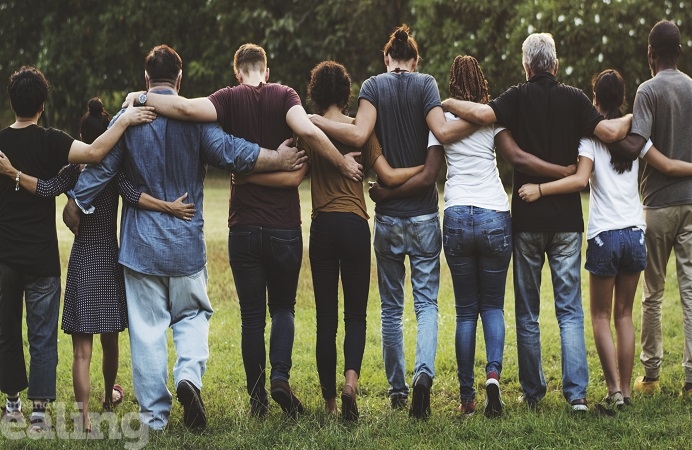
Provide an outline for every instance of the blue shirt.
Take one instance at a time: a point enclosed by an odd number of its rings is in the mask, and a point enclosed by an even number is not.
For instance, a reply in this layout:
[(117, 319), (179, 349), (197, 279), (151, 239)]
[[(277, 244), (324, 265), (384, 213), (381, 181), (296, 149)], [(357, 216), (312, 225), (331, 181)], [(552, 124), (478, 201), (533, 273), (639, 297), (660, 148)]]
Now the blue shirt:
[[(122, 207), (119, 263), (135, 271), (152, 276), (184, 276), (199, 272), (206, 265), (206, 247), (203, 234), (203, 184), (207, 163), (233, 173), (247, 173), (253, 170), (260, 151), (259, 146), (225, 133), (218, 124), (185, 122), (159, 116), (153, 122), (128, 128), (117, 144), (98, 165), (90, 166), (83, 171), (74, 190), (74, 196), (83, 211), (88, 212), (93, 202), (109, 180), (116, 176), (121, 167), (136, 188), (162, 200), (173, 201), (187, 192), (187, 201), (196, 205), (196, 213), (190, 222), (165, 213), (139, 209), (126, 203)], [(176, 95), (170, 89), (159, 93)]]

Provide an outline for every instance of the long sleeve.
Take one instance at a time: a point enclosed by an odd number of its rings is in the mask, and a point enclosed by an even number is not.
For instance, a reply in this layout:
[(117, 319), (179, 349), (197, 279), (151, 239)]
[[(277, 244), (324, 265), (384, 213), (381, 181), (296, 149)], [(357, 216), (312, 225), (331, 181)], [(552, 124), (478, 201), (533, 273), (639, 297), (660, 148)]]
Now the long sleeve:
[(204, 124), (202, 131), (202, 147), (201, 149), (203, 161), (213, 166), (230, 172), (239, 173), (247, 173), (252, 172), (259, 156), (260, 151), (260, 147), (243, 139), (235, 137), (224, 132), (218, 124)]
[(127, 177), (123, 171), (120, 171), (117, 176), (118, 184), (118, 188), (120, 196), (128, 203), (135, 207), (138, 205), (142, 192), (136, 189), (135, 187)]
[(77, 182), (80, 174), (80, 168), (78, 164), (71, 164), (66, 166), (54, 177), (48, 180), (37, 179), (37, 184), (36, 195), (42, 197), (55, 197), (73, 188)]

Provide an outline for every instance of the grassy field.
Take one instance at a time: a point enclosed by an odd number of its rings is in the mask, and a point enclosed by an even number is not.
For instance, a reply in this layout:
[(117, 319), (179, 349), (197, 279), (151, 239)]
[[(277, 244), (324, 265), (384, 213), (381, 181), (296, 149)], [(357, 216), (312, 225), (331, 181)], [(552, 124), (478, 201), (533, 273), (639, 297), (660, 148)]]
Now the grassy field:
[[(635, 406), (614, 418), (599, 418), (593, 411), (581, 418), (572, 417), (562, 396), (559, 336), (553, 304), (549, 272), (543, 274), (542, 333), (543, 362), (549, 391), (536, 414), (515, 403), (519, 395), (512, 276), (508, 280), (505, 311), (507, 331), (502, 386), (506, 410), (501, 420), (487, 420), (481, 413), (463, 420), (455, 410), (458, 403), (458, 387), (454, 354), (455, 315), (453, 294), (449, 272), (443, 257), (439, 298), (439, 341), (432, 398), (432, 417), (426, 421), (409, 420), (407, 411), (391, 411), (386, 395), (387, 385), (381, 357), (379, 303), (374, 260), (369, 299), (367, 340), (358, 400), (361, 417), (359, 424), (349, 425), (324, 413), (315, 364), (315, 312), (307, 248), (311, 206), (308, 181), (301, 188), (304, 244), (305, 248), (296, 308), (296, 334), (291, 384), (308, 411), (296, 421), (289, 420), (273, 402), (266, 420), (250, 419), (240, 348), (240, 319), (238, 303), (227, 256), (227, 212), (228, 190), (226, 179), (213, 178), (207, 181), (205, 206), (210, 298), (216, 310), (211, 322), (210, 344), (211, 354), (202, 392), (210, 424), (202, 435), (188, 433), (182, 423), (182, 407), (175, 401), (169, 429), (160, 433), (110, 435), (111, 439), (83, 441), (70, 435), (39, 441), (8, 434), (5, 428), (0, 435), (0, 448), (141, 448), (215, 449), (220, 448), (258, 449), (271, 448), (283, 449), (480, 448), (689, 448), (692, 401), (678, 397), (685, 376), (680, 364), (683, 346), (680, 304), (673, 260), (669, 265), (663, 318), (665, 354), (662, 370), (662, 394), (652, 397), (634, 397)], [(593, 340), (589, 319), (587, 274), (582, 269), (582, 286), (590, 380), (588, 399), (593, 404), (607, 394)], [(74, 411), (71, 370), (71, 339), (62, 332), (59, 336), (58, 402), (66, 402), (68, 413)], [(137, 409), (132, 387), (128, 337), (124, 332), (121, 336), (121, 361), (118, 382), (125, 387), (126, 400), (118, 409), (119, 418), (130, 418)], [(409, 284), (405, 319), (405, 339), (409, 376), (413, 367), (415, 343), (415, 324)], [(102, 381), (100, 374), (101, 351), (96, 344), (91, 370), (92, 384), (91, 410), (99, 412)], [(482, 330), (479, 325), (475, 373), (479, 392), (477, 401), (483, 402), (484, 354)], [(60, 221), (58, 226), (62, 260), (65, 268), (73, 237)], [(640, 309), (638, 292), (635, 302), (635, 322), (638, 352)], [(641, 365), (635, 361), (635, 376), (643, 374)], [(174, 360), (172, 341), (169, 347), (171, 367)], [(588, 198), (584, 196), (584, 212), (588, 211)], [(338, 339), (343, 340), (343, 326)], [(169, 389), (174, 392), (171, 379)]]

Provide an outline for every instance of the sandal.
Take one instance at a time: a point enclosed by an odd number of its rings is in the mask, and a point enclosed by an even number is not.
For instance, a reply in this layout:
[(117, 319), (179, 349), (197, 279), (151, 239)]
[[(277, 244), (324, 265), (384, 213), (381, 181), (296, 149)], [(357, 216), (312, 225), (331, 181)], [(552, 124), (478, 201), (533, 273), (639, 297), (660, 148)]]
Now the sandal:
[(114, 384), (112, 391), (119, 393), (119, 397), (115, 400), (110, 401), (104, 400), (102, 406), (105, 411), (112, 411), (114, 407), (122, 403), (124, 398), (124, 392), (122, 386), (118, 384)]

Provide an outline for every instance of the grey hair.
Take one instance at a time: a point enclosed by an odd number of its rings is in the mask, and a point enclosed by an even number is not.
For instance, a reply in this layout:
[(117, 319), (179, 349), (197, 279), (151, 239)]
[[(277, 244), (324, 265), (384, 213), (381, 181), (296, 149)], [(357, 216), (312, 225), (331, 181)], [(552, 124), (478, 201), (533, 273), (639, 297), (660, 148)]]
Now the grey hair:
[(522, 60), (523, 64), (528, 65), (533, 73), (551, 72), (556, 68), (557, 58), (555, 44), (553, 37), (550, 33), (533, 33), (526, 38), (522, 45)]

